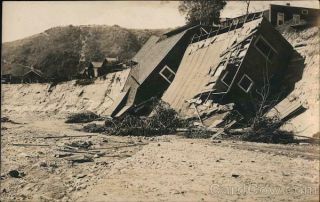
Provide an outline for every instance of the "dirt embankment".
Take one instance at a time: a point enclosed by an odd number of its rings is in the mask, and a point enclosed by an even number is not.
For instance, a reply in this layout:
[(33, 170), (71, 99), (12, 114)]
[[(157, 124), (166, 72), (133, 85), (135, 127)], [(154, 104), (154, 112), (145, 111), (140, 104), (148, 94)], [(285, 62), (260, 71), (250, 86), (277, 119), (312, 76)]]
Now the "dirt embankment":
[(118, 94), (121, 90), (125, 82), (129, 72), (129, 70), (124, 70), (124, 71), (108, 74), (106, 78), (98, 78), (93, 84), (81, 86), (75, 84), (75, 81), (66, 82), (55, 86), (50, 89), (50, 84), (4, 84), (2, 87), (2, 112), (9, 114), (14, 111), (19, 114), (23, 114), (27, 113), (34, 114), (65, 116), (66, 114), (75, 113), (86, 110), (94, 112), (100, 115), (108, 115), (108, 109), (112, 105)]
[[(292, 99), (297, 97), (307, 102), (308, 109), (305, 112), (289, 121), (284, 127), (289, 130), (293, 130), (297, 135), (308, 136), (316, 136), (316, 134), (320, 132), (319, 124), (320, 122), (319, 118), (320, 114), (320, 87), (319, 83), (320, 73), (319, 65), (320, 61), (319, 54), (319, 28), (313, 27), (305, 30), (296, 32), (292, 31), (284, 31), (283, 36), (293, 45), (295, 49), (300, 55), (304, 57), (304, 66), (302, 76), (300, 80), (296, 83), (293, 91), (288, 97)], [(295, 68), (294, 67), (289, 65), (289, 68)], [(295, 71), (294, 69), (291, 71)]]

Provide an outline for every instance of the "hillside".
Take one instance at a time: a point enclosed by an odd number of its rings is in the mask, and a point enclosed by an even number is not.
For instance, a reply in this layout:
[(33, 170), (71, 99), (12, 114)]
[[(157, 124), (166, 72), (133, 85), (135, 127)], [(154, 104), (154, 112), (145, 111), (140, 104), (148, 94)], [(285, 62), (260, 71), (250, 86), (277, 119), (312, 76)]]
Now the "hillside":
[(73, 75), (77, 71), (80, 58), (84, 59), (88, 61), (95, 60), (101, 60), (105, 57), (118, 57), (121, 59), (130, 59), (141, 47), (151, 35), (160, 35), (168, 30), (156, 30), (128, 29), (120, 27), (116, 25), (112, 26), (99, 25), (77, 26), (70, 25), (65, 27), (57, 27), (49, 29), (39, 34), (19, 40), (2, 44), (2, 59), (3, 59), (11, 63), (16, 63), (26, 65), (33, 65), (48, 76), (58, 76), (62, 77), (66, 75), (69, 77)]

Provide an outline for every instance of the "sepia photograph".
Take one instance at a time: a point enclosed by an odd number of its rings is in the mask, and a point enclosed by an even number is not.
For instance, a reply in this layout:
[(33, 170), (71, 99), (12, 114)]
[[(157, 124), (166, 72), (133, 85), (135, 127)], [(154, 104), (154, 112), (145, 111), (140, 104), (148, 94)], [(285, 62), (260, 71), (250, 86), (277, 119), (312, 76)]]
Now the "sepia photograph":
[(19, 201), (36, 202), (196, 202), (298, 201), (319, 202), (320, 146), (320, 9), (318, 0), (266, 1), (191, 0), (179, 1), (2, 1), (1, 64), (1, 112), (0, 201), (7, 202)]

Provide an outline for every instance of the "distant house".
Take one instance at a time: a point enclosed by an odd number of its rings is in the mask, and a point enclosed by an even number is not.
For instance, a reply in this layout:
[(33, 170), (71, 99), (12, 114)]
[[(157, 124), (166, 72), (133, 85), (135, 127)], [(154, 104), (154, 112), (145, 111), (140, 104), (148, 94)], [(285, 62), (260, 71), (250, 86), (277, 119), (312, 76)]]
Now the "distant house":
[(19, 64), (2, 63), (1, 70), (1, 83), (12, 83), (10, 84), (19, 83), (38, 83), (45, 82), (46, 78), (42, 72), (32, 67), (30, 67)]
[(94, 78), (102, 76), (112, 72), (119, 71), (123, 70), (123, 66), (120, 62), (118, 58), (113, 58), (107, 57), (101, 62), (93, 61), (91, 62), (86, 66), (83, 65), (81, 69), (78, 73), (78, 77), (81, 78)]
[(293, 27), (315, 26), (319, 26), (320, 24), (320, 9), (307, 8), (290, 6), (290, 4), (284, 5), (277, 5), (271, 4), (266, 17), (270, 21), (273, 26), (280, 26), (285, 24), (289, 24)]
[[(194, 114), (195, 112), (194, 106), (208, 106), (212, 103), (235, 103), (244, 110), (251, 109), (253, 100), (258, 96), (258, 92), (266, 85), (271, 85), (271, 92), (279, 91), (278, 87), (282, 80), (290, 58), (293, 51), (292, 47), (276, 29), (263, 17), (264, 13), (252, 14), (239, 19), (243, 19), (220, 28), (219, 29), (200, 37), (200, 41), (196, 41), (188, 46), (171, 84), (162, 97), (162, 100), (166, 102), (177, 111), (186, 116)], [(271, 83), (266, 84), (266, 80)]]
[(103, 62), (91, 62), (88, 67), (88, 74), (89, 78), (98, 77), (101, 75), (99, 73), (101, 70)]
[(40, 70), (34, 69), (32, 66), (29, 71), (23, 75), (23, 82), (26, 83), (40, 83), (45, 82), (45, 77), (43, 73)]
[(106, 57), (104, 60), (104, 63), (109, 64), (118, 64), (119, 62), (119, 58), (118, 57), (114, 58), (110, 57)]
[(186, 48), (189, 44), (193, 35), (202, 32), (207, 32), (204, 26), (198, 25), (185, 25), (187, 26), (180, 27), (164, 34), (160, 37), (152, 36), (149, 39), (133, 58), (131, 64), (137, 64), (132, 67), (121, 94), (110, 109), (109, 113), (113, 116), (119, 116), (133, 107), (136, 106), (152, 97), (160, 97), (172, 82), (174, 78)]
[(103, 62), (102, 67), (99, 72), (100, 75), (104, 75), (110, 73), (123, 70), (123, 65), (119, 60), (118, 58), (112, 58), (108, 57), (106, 58), (105, 58)]

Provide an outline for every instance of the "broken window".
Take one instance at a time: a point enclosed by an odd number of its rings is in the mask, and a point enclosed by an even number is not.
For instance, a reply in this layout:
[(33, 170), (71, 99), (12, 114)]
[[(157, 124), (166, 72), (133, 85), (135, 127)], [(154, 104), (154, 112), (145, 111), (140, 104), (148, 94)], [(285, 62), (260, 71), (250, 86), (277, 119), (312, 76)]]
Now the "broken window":
[(302, 9), (302, 14), (307, 15), (308, 14), (308, 10), (306, 9)]
[(300, 15), (298, 14), (293, 14), (293, 24), (299, 24), (300, 22)]
[(238, 86), (244, 91), (247, 93), (248, 93), (253, 85), (253, 81), (252, 80), (248, 75), (244, 74), (240, 81), (238, 82)]
[(277, 15), (277, 24), (278, 26), (284, 24), (284, 13), (278, 12)]
[(166, 65), (160, 72), (159, 74), (170, 84), (171, 84), (175, 76), (175, 72), (170, 68)]
[(265, 56), (269, 61), (272, 61), (273, 58), (276, 54), (276, 52), (274, 48), (261, 36), (256, 40), (255, 45), (255, 46), (259, 52)]

